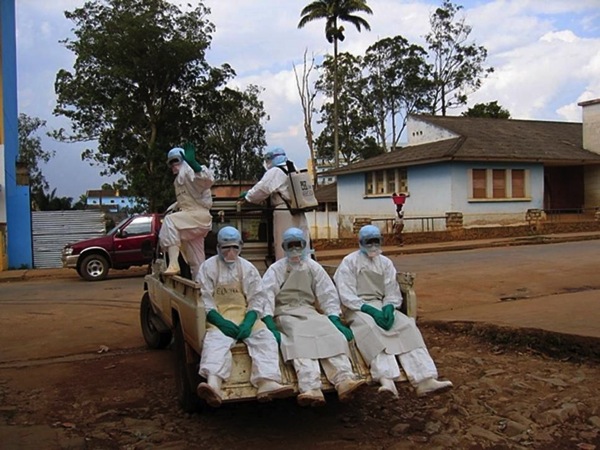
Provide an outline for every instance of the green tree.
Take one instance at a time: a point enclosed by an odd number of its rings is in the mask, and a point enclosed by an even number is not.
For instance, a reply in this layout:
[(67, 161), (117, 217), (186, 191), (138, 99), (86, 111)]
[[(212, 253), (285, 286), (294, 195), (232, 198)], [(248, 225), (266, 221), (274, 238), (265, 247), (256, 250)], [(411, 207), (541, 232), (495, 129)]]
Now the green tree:
[(46, 121), (20, 113), (18, 119), (18, 127), (19, 151), (18, 162), (25, 164), (28, 170), (30, 190), (33, 199), (37, 193), (43, 193), (49, 189), (49, 185), (42, 172), (39, 166), (40, 162), (46, 163), (55, 155), (55, 151), (48, 151), (43, 149), (41, 143), (41, 139), (37, 134), (41, 128), (46, 127)]
[(215, 175), (220, 179), (231, 180), (258, 180), (264, 171), (262, 164), (262, 150), (266, 145), (265, 131), (261, 123), (263, 119), (268, 119), (262, 101), (258, 98), (262, 89), (251, 84), (244, 92), (227, 88), (218, 93), (218, 99), (215, 108), (214, 120), (207, 126), (206, 149), (213, 157), (212, 164), (215, 169)]
[[(339, 128), (339, 153), (346, 164), (383, 152), (383, 150), (369, 133), (376, 126), (376, 118), (364, 109), (365, 101), (366, 81), (361, 72), (361, 58), (348, 53), (339, 53), (337, 67), (340, 91), (337, 99)], [(335, 160), (335, 142), (332, 123), (335, 121), (334, 106), (331, 102), (325, 101), (321, 108), (321, 118), (317, 121), (325, 126), (316, 140), (317, 153), (319, 157), (328, 160)], [(322, 73), (314, 87), (330, 99), (334, 86), (334, 59), (328, 55), (320, 67)]]
[(318, 20), (325, 19), (325, 35), (328, 42), (333, 44), (334, 49), (333, 66), (334, 64), (333, 103), (334, 151), (335, 167), (339, 167), (338, 119), (339, 115), (338, 106), (338, 84), (337, 73), (338, 41), (342, 41), (345, 39), (344, 28), (339, 22), (348, 22), (355, 26), (359, 32), (364, 28), (367, 30), (371, 29), (369, 23), (363, 18), (355, 13), (361, 13), (372, 14), (372, 11), (365, 0), (316, 0), (305, 6), (301, 12), (301, 18), (298, 24), (298, 28), (303, 28), (307, 23)]
[(78, 201), (73, 204), (72, 209), (77, 210), (82, 210), (86, 209), (87, 203), (87, 199), (88, 199), (87, 195), (83, 194), (79, 197)]
[(56, 197), (56, 189), (53, 189), (52, 191), (46, 194), (43, 190), (32, 192), (32, 209), (43, 211), (51, 211), (72, 210), (72, 197)]
[(499, 119), (510, 119), (511, 116), (509, 111), (500, 106), (496, 100), (492, 102), (475, 104), (474, 106), (461, 114), (462, 116), (471, 117), (496, 118)]
[(487, 50), (482, 46), (466, 42), (473, 28), (465, 24), (465, 18), (457, 18), (456, 15), (463, 7), (455, 5), (449, 0), (443, 0), (442, 4), (430, 17), (431, 32), (425, 36), (433, 63), (433, 80), (434, 88), (431, 109), (432, 115), (440, 112), (444, 117), (448, 109), (466, 104), (468, 94), (473, 92), (480, 88), (482, 79), (492, 72), (493, 68), (484, 68), (483, 65), (487, 57)]
[[(60, 41), (75, 54), (74, 71), (60, 70), (56, 77), (57, 104), (54, 113), (71, 119), (71, 131), (59, 130), (54, 136), (67, 141), (96, 141), (97, 149), (87, 148), (81, 157), (104, 168), (100, 175), (119, 174), (124, 175), (130, 195), (148, 199), (149, 211), (160, 211), (173, 201), (172, 176), (166, 165), (166, 154), (170, 148), (190, 140), (203, 150), (207, 123), (211, 122), (210, 111), (212, 93), (235, 74), (227, 64), (219, 68), (210, 67), (204, 56), (210, 44), (214, 26), (207, 18), (209, 10), (201, 3), (184, 11), (165, 0), (89, 0), (80, 8), (65, 12), (65, 16), (74, 22), (74, 38)], [(202, 158), (208, 160), (210, 155), (202, 154)]]
[[(394, 37), (381, 39), (367, 49), (363, 60), (366, 82), (365, 86), (361, 86), (363, 96), (365, 112), (376, 118), (375, 127), (378, 145), (386, 151), (388, 141), (393, 149), (397, 146), (401, 135), (405, 128), (407, 119), (409, 114), (425, 110), (431, 102), (430, 97), (431, 91), (430, 68), (426, 61), (426, 51), (420, 46), (411, 44), (403, 37), (398, 35)], [(387, 131), (387, 123), (391, 123), (391, 133)]]

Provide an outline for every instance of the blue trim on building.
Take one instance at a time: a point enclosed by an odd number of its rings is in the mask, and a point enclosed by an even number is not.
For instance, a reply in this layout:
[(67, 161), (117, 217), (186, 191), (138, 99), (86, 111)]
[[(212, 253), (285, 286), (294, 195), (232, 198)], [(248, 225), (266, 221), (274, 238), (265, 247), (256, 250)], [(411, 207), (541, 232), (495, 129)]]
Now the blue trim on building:
[(7, 219), (7, 243), (8, 269), (33, 268), (33, 258), (31, 224), (30, 197), (29, 186), (18, 186), (16, 182), (16, 162), (18, 154), (18, 118), (17, 95), (16, 44), (15, 11), (15, 0), (0, 0), (2, 76), (4, 137), (5, 161), (5, 188)]

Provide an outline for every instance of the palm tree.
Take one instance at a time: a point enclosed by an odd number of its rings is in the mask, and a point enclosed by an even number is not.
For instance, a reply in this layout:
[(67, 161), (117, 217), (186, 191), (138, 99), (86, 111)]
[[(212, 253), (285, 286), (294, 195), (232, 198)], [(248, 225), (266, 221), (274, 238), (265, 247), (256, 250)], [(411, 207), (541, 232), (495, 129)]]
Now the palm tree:
[(304, 7), (301, 13), (301, 19), (298, 24), (298, 28), (302, 28), (308, 23), (317, 20), (326, 19), (325, 30), (325, 35), (328, 42), (334, 44), (334, 142), (335, 168), (339, 167), (338, 136), (338, 103), (337, 99), (338, 93), (337, 69), (338, 41), (342, 41), (345, 39), (344, 32), (344, 27), (338, 24), (338, 22), (348, 22), (354, 25), (360, 33), (362, 27), (370, 31), (370, 25), (366, 20), (354, 13), (363, 12), (367, 14), (372, 14), (372, 11), (365, 0), (316, 0)]

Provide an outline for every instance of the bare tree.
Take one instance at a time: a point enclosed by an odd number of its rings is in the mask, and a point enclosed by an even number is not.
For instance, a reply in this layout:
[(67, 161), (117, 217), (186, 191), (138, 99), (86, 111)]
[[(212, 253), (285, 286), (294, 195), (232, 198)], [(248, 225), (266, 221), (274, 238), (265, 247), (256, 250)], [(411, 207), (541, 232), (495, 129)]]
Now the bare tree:
[(317, 170), (312, 125), (312, 120), (314, 109), (314, 100), (316, 96), (316, 92), (311, 91), (310, 82), (310, 76), (315, 64), (314, 54), (311, 58), (310, 64), (307, 63), (307, 50), (305, 50), (303, 57), (303, 67), (301, 79), (300, 79), (295, 63), (293, 66), (298, 91), (300, 98), (303, 111), (303, 123), (305, 132), (305, 136), (310, 153), (311, 162), (313, 170), (313, 185), (317, 186)]

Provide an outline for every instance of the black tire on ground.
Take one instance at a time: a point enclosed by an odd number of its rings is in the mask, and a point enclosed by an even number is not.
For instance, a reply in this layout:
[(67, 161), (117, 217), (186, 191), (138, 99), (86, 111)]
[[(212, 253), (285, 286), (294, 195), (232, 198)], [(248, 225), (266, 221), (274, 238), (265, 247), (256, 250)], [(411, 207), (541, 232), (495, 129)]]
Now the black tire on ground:
[(78, 271), (82, 278), (88, 281), (98, 281), (103, 280), (107, 277), (109, 270), (109, 264), (107, 259), (103, 256), (99, 254), (91, 254), (84, 257)]
[[(184, 412), (190, 413), (199, 412), (203, 409), (204, 403), (196, 394), (196, 390), (198, 385), (202, 380), (198, 373), (199, 357), (185, 342), (182, 328), (180, 322), (176, 322), (174, 333), (175, 373), (176, 387), (178, 404)], [(186, 354), (193, 355), (193, 361), (187, 361)]]
[(169, 345), (172, 339), (172, 332), (169, 330), (161, 333), (154, 325), (153, 320), (161, 320), (153, 311), (148, 292), (145, 292), (142, 298), (140, 306), (140, 320), (143, 337), (148, 347), (152, 349), (164, 349)]

